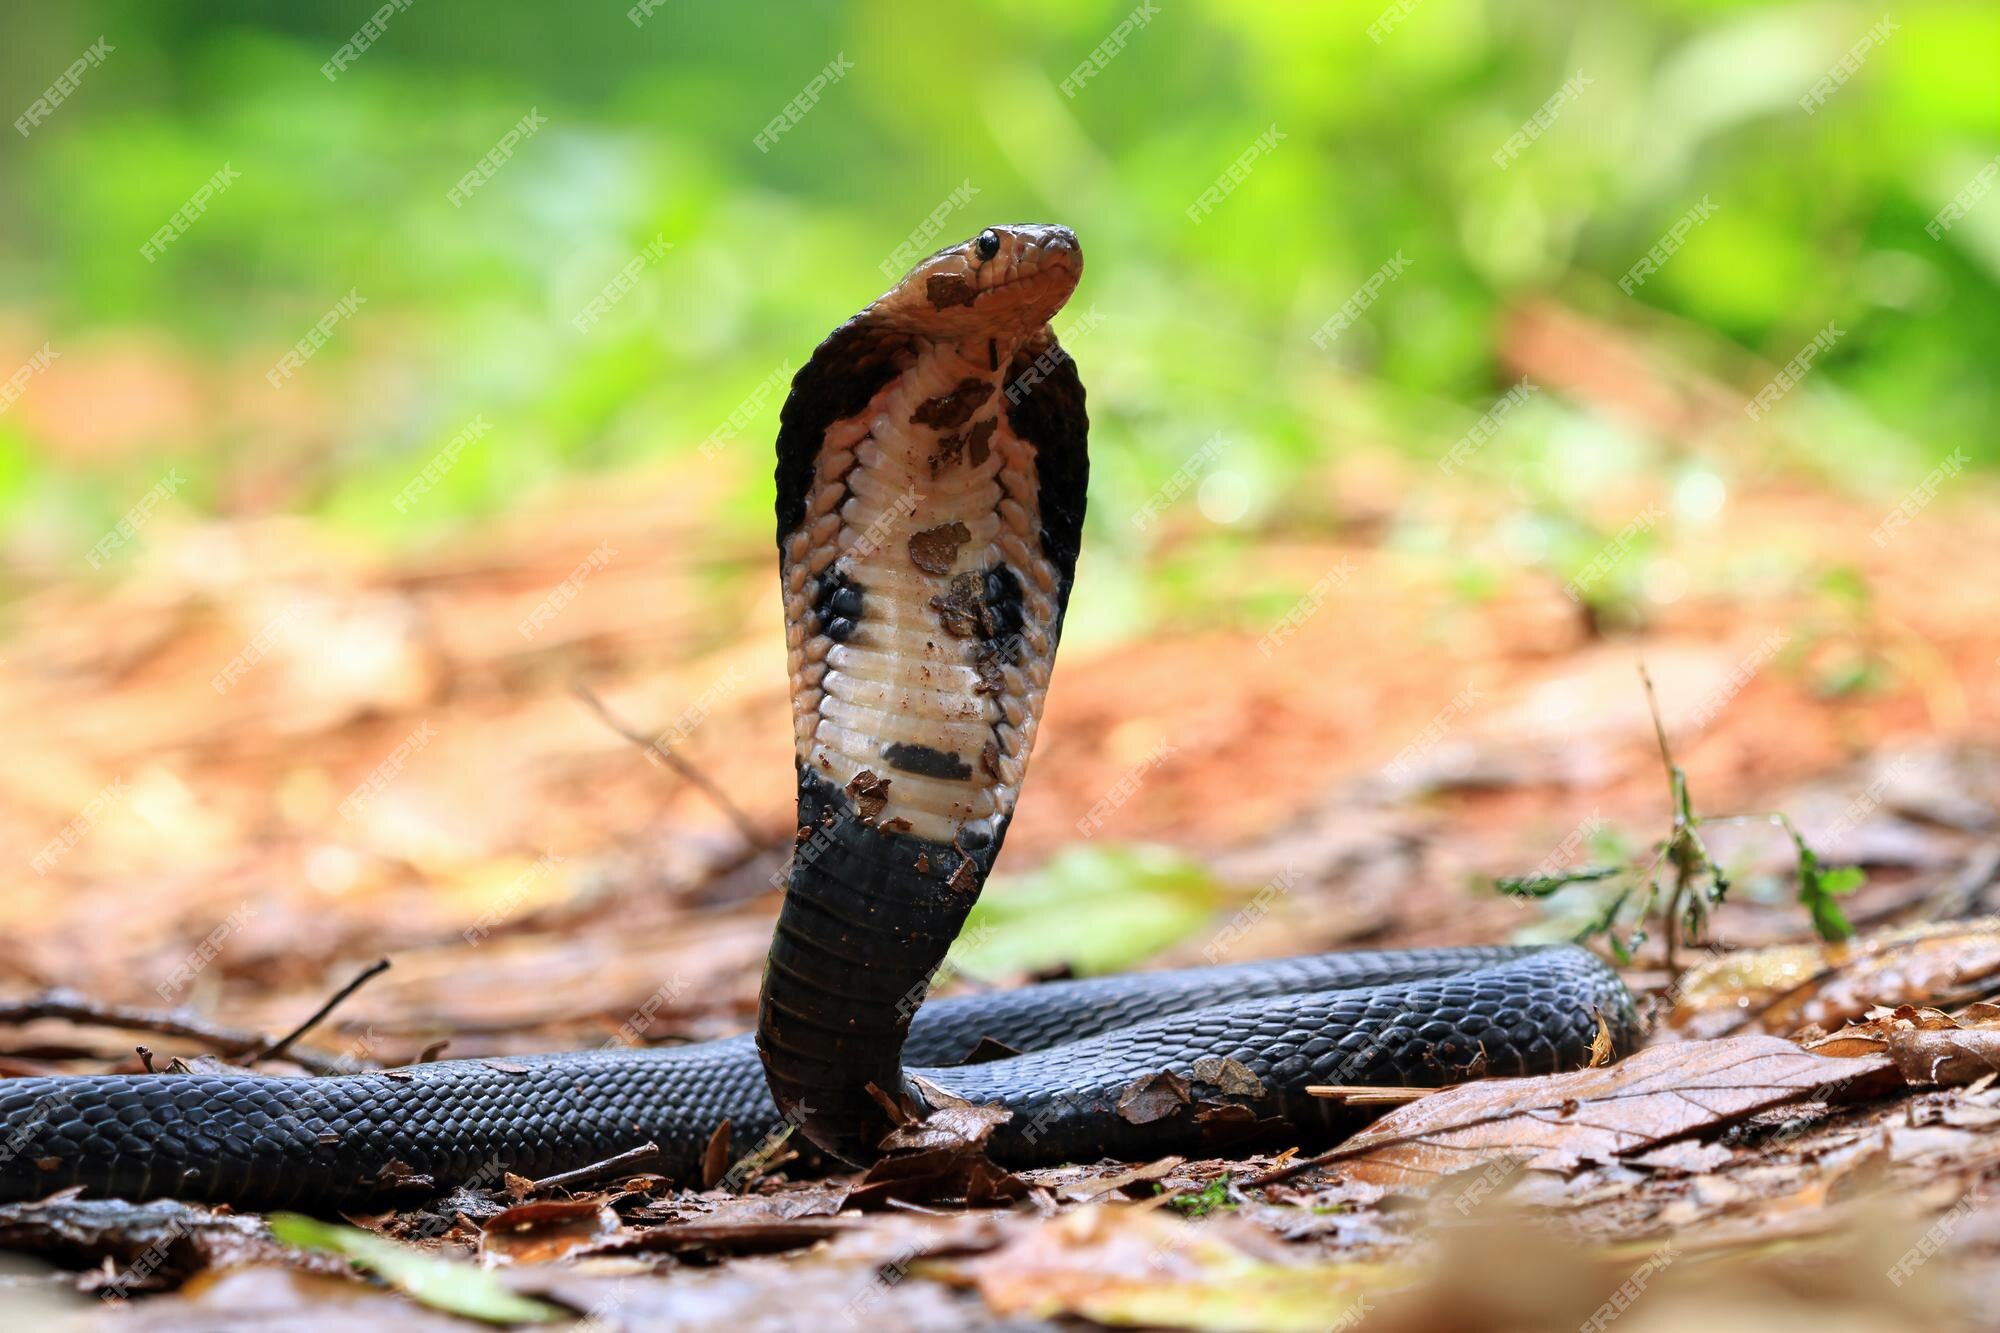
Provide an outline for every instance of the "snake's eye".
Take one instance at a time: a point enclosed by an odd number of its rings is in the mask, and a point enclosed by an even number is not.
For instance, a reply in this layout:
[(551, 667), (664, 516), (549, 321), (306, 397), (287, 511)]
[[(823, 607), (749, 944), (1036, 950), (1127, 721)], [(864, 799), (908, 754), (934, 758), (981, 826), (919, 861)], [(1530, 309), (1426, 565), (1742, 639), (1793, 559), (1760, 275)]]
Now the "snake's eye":
[(975, 242), (976, 253), (982, 261), (991, 259), (997, 254), (1000, 244), (1000, 240), (995, 230), (987, 229), (980, 233)]

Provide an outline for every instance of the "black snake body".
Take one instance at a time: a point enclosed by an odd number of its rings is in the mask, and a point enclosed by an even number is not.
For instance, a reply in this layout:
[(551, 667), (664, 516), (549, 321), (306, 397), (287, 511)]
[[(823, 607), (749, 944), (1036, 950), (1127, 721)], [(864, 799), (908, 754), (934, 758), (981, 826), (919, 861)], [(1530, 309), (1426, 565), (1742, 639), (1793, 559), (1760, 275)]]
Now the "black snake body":
[[(201, 1074), (31, 1078), (0, 1081), (0, 1199), (28, 1199), (77, 1184), (99, 1194), (207, 1199), (248, 1207), (356, 1205), (422, 1175), (442, 1185), (557, 1174), (656, 1141), (667, 1173), (697, 1181), (721, 1123), (737, 1158), (778, 1141), (789, 1125), (831, 1158), (866, 1163), (894, 1123), (944, 1093), (1011, 1111), (990, 1145), (999, 1161), (1020, 1164), (1217, 1149), (1248, 1130), (1298, 1143), (1352, 1129), (1358, 1113), (1305, 1092), (1321, 1083), (1438, 1085), (1473, 1077), (1547, 1072), (1587, 1064), (1602, 1033), (1622, 1052), (1637, 1036), (1631, 999), (1615, 975), (1587, 951), (1480, 948), (1344, 954), (1055, 984), (918, 1006), (997, 856), (1025, 773), (1081, 541), (1087, 461), (1084, 393), (1074, 365), (1047, 327), (1081, 275), (1081, 249), (1065, 228), (996, 227), (933, 256), (829, 338), (796, 377), (778, 437), (778, 529), (797, 740), (798, 844), (768, 963), (756, 1035), (684, 1047), (440, 1062), (399, 1070), (313, 1079)], [(1182, 1080), (1142, 1113), (1120, 1103), (1167, 1071)]]

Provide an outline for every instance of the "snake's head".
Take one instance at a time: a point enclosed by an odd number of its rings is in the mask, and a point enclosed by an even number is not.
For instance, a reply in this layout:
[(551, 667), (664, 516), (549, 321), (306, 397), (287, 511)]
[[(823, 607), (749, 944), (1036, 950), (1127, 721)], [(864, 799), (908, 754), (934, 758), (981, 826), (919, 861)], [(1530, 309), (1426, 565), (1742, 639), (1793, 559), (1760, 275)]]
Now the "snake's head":
[(875, 302), (868, 314), (884, 323), (934, 340), (1001, 337), (1020, 341), (1042, 327), (1062, 308), (1077, 285), (1082, 269), (1082, 252), (1074, 233), (1064, 226), (1040, 224), (1012, 224), (986, 228), (970, 239), (941, 250), (914, 266), (897, 285)]

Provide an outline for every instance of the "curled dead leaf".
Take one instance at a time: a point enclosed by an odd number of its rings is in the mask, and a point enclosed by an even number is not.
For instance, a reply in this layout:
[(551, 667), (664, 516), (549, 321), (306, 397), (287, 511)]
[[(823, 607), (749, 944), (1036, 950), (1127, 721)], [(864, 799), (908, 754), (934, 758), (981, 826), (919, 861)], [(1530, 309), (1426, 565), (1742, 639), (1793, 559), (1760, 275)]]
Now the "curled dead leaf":
[(1137, 1078), (1122, 1091), (1117, 1106), (1117, 1114), (1130, 1124), (1141, 1125), (1167, 1118), (1190, 1103), (1189, 1083), (1171, 1070), (1163, 1070)]
[(1615, 1055), (1615, 1048), (1609, 1025), (1601, 1012), (1594, 1015), (1596, 1022), (1596, 1031), (1591, 1044), (1588, 1068), (1600, 1068), (1610, 1064)]
[(731, 1122), (726, 1117), (716, 1127), (704, 1148), (701, 1177), (702, 1189), (712, 1189), (721, 1181), (727, 1172), (730, 1160)]
[(1028, 1194), (1026, 1182), (990, 1161), (983, 1153), (948, 1147), (891, 1154), (875, 1162), (848, 1196), (847, 1203), (864, 1211), (885, 1207), (892, 1201), (947, 1204), (969, 1207), (985, 1207), (1011, 1202)]
[(1225, 1096), (1260, 1098), (1265, 1094), (1264, 1085), (1248, 1067), (1229, 1057), (1203, 1057), (1193, 1064), (1193, 1074), (1197, 1080), (1214, 1086)]
[(883, 1138), (880, 1147), (890, 1151), (943, 1149), (962, 1152), (977, 1152), (990, 1137), (994, 1129), (1012, 1119), (1012, 1112), (996, 1106), (979, 1106), (962, 1102), (955, 1106), (946, 1106), (928, 1113), (919, 1120), (893, 1129)]
[(1886, 1046), (1901, 1075), (1910, 1083), (1950, 1086), (1965, 1085), (2000, 1073), (2000, 1028), (1921, 1028), (1911, 1027), (1890, 1032)]
[(600, 1198), (522, 1203), (506, 1209), (484, 1222), (479, 1245), (481, 1255), (498, 1263), (545, 1263), (595, 1248), (618, 1235), (622, 1225), (613, 1210)]
[(1767, 1032), (1788, 1033), (1814, 1022), (1829, 1029), (1862, 1017), (1873, 1007), (1932, 1002), (2000, 975), (2000, 917), (1901, 928), (1844, 944), (1791, 945), (1727, 954), (1689, 969), (1678, 981), (1670, 1023), (1693, 1036), (1717, 1036), (1752, 1024)]

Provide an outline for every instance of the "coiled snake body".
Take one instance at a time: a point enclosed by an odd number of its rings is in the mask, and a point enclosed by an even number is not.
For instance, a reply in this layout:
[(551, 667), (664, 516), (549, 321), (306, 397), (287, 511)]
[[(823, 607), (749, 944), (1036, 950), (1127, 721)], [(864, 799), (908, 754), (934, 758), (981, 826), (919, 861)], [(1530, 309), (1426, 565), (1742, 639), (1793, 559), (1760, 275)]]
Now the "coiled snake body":
[[(1059, 983), (918, 1006), (997, 856), (1020, 791), (1057, 648), (1082, 531), (1087, 463), (1083, 386), (1048, 326), (1081, 277), (1081, 249), (1064, 227), (994, 227), (932, 256), (828, 338), (795, 377), (777, 441), (777, 513), (796, 739), (799, 841), (766, 969), (756, 1035), (683, 1047), (441, 1062), (377, 1073), (293, 1079), (244, 1074), (115, 1075), (0, 1080), (0, 1199), (27, 1199), (80, 1183), (96, 1194), (224, 1200), (243, 1207), (357, 1205), (419, 1172), (442, 1185), (553, 1175), (656, 1141), (667, 1173), (693, 1181), (723, 1120), (739, 1155), (792, 1126), (831, 1158), (867, 1163), (895, 1122), (946, 1094), (1012, 1111), (988, 1145), (998, 1160), (1019, 1164), (1203, 1150), (1249, 1125), (1288, 1141), (1323, 1140), (1355, 1126), (1357, 1113), (1304, 1092), (1315, 1083), (1438, 1085), (1475, 1076), (1547, 1072), (1586, 1064), (1601, 1030), (1623, 1051), (1636, 1037), (1631, 999), (1614, 974), (1585, 950), (1480, 948), (1345, 954)], [(1127, 1090), (1166, 1071), (1186, 1081), (1161, 1113), (1119, 1114)], [(1021, 1054), (963, 1063), (1003, 1047)]]

